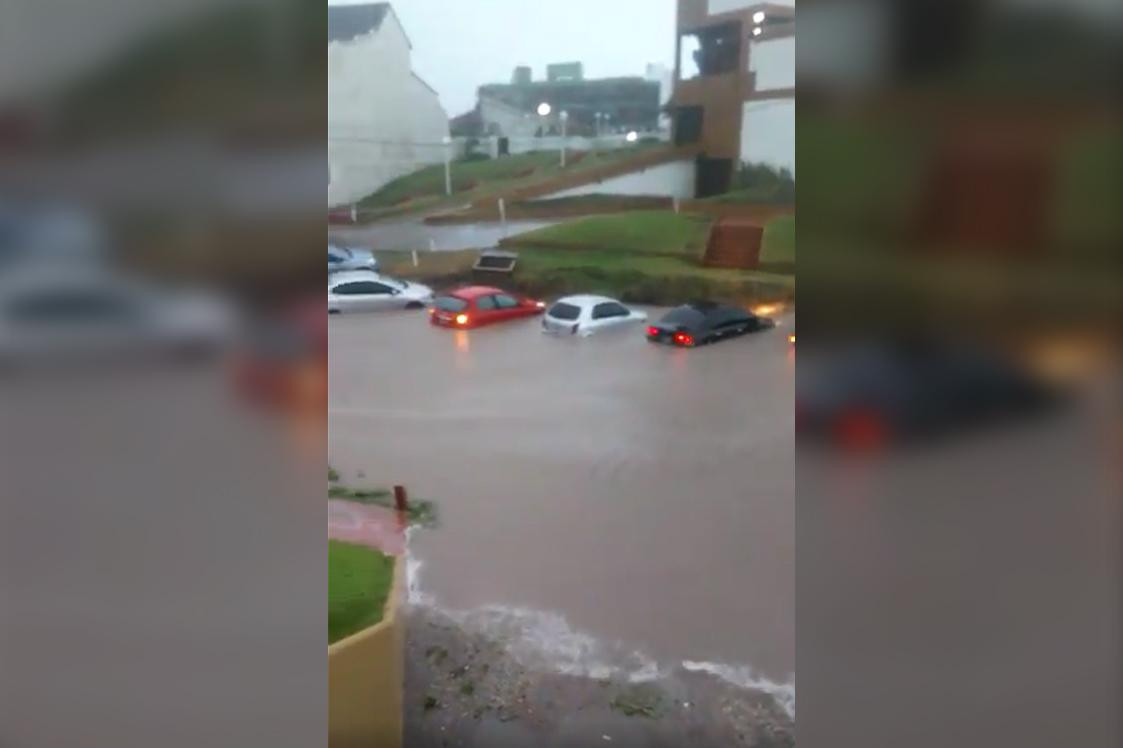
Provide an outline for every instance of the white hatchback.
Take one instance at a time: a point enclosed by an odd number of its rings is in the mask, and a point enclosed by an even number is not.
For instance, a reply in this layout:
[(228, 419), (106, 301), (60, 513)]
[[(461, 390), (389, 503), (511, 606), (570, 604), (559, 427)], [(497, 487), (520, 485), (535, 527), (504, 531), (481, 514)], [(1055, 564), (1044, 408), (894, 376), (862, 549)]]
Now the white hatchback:
[(397, 280), (371, 271), (350, 271), (332, 274), (328, 280), (328, 314), (399, 309), (420, 309), (431, 303), (433, 294), (430, 288), (420, 284)]
[(548, 308), (542, 322), (543, 332), (558, 334), (572, 334), (586, 337), (602, 331), (623, 327), (644, 321), (648, 318), (645, 312), (630, 309), (619, 301), (607, 297), (591, 295), (577, 295), (562, 298)]

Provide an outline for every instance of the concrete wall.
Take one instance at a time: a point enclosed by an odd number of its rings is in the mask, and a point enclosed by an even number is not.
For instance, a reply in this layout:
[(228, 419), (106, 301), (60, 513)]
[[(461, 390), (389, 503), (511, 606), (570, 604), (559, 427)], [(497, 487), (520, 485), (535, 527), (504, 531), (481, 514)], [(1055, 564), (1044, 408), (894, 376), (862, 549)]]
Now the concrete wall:
[(405, 581), (405, 564), (401, 558), (396, 560), (394, 583), (384, 619), (378, 624), (328, 647), (329, 708), (329, 747), (334, 748), (401, 748), (403, 740), (404, 674), (404, 623), (400, 609), (404, 599)]
[(593, 194), (606, 194), (640, 196), (660, 196), (686, 199), (693, 198), (695, 193), (696, 167), (693, 160), (682, 160), (655, 166), (639, 171), (615, 177), (546, 195), (540, 199), (546, 199)]
[(346, 42), (333, 42), (328, 45), (329, 206), (353, 202), (372, 193), (389, 181), (429, 164), (442, 162), (444, 157), (442, 139), (448, 135), (448, 118), (436, 94), (411, 72), (409, 43), (394, 14), (390, 12), (378, 32)]
[(742, 120), (741, 151), (741, 162), (764, 163), (777, 168), (786, 167), (795, 173), (795, 98), (786, 98), (745, 102)]
[(755, 74), (754, 91), (762, 91), (794, 88), (796, 84), (795, 53), (795, 36), (768, 39), (751, 43), (749, 55), (749, 71)]

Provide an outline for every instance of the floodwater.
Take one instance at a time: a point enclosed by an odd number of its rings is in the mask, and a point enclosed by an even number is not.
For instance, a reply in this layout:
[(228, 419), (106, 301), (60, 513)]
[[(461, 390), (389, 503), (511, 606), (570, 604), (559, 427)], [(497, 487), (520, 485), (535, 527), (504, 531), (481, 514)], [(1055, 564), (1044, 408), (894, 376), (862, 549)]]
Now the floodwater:
[(775, 330), (690, 351), (647, 344), (640, 327), (584, 340), (543, 336), (536, 318), (468, 332), (433, 328), (421, 312), (334, 317), (330, 319), (330, 460), (346, 481), (366, 485), (405, 484), (413, 496), (437, 501), (440, 527), (414, 531), (410, 541), (415, 573), (413, 598), (505, 637), (514, 652), (541, 657), (569, 673), (629, 672), (638, 679), (675, 667), (714, 672), (732, 681), (790, 690), (794, 681), (794, 609), (793, 394), (794, 353), (787, 343), (788, 318)]
[(505, 224), (498, 222), (481, 222), (465, 224), (429, 225), (419, 220), (381, 222), (367, 226), (331, 229), (332, 236), (349, 245), (380, 250), (402, 251), (432, 249), (439, 251), (451, 251), (494, 247), (503, 238), (552, 225), (556, 221), (512, 221)]

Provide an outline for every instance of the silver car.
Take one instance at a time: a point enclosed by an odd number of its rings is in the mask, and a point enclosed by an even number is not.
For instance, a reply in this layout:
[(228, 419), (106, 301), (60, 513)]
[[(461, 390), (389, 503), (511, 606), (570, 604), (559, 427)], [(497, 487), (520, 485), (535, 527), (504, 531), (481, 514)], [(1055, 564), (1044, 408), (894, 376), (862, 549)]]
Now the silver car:
[(328, 274), (344, 271), (365, 270), (378, 272), (379, 263), (369, 250), (344, 247), (340, 245), (328, 243)]
[(330, 275), (328, 281), (328, 313), (334, 314), (402, 309), (421, 309), (432, 302), (433, 293), (430, 288), (421, 284), (398, 280), (369, 271), (352, 271)]
[(233, 341), (237, 322), (233, 309), (218, 297), (163, 288), (142, 281), (106, 271), (67, 268), (37, 269), (0, 277), (0, 370), (26, 365), (124, 358), (148, 354), (216, 354)]

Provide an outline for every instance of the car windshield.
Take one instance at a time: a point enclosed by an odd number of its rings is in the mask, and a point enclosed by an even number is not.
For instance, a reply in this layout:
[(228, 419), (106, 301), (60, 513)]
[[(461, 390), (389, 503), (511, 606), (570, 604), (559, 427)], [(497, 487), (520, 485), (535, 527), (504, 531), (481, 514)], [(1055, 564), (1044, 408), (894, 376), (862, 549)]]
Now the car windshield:
[(460, 312), (467, 308), (468, 302), (463, 299), (451, 296), (441, 296), (436, 298), (434, 304), (437, 309), (449, 312)]
[(704, 315), (700, 312), (692, 308), (686, 307), (679, 307), (666, 314), (661, 321), (665, 324), (688, 327), (698, 327), (702, 325), (704, 321)]
[(567, 320), (577, 320), (581, 311), (580, 307), (565, 303), (560, 302), (553, 305), (549, 310), (548, 315), (558, 319)]

